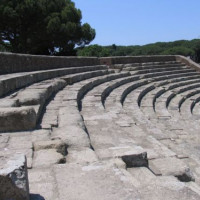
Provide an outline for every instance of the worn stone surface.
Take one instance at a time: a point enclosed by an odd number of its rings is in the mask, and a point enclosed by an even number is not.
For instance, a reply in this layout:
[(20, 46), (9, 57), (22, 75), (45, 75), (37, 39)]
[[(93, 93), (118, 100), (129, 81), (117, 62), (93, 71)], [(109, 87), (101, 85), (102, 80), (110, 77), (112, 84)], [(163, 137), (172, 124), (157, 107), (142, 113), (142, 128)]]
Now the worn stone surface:
[(10, 138), (9, 136), (4, 134), (0, 134), (0, 149), (1, 149), (5, 148), (8, 144), (8, 142)]
[(34, 143), (34, 150), (36, 151), (44, 149), (56, 149), (58, 153), (60, 153), (64, 155), (66, 155), (67, 151), (67, 149), (66, 145), (63, 141), (59, 140), (49, 140), (45, 141), (38, 141)]
[[(73, 106), (66, 106), (59, 109), (59, 127), (70, 126), (77, 126), (77, 125), (81, 127), (82, 128), (84, 128), (84, 125), (83, 120), (79, 112), (77, 107)], [(65, 104), (67, 104), (66, 102)]]
[(48, 150), (44, 149), (46, 150), (42, 150), (36, 151), (34, 153), (33, 166), (34, 168), (41, 167), (45, 167), (50, 166), (54, 164), (63, 163), (65, 162), (65, 159), (62, 154), (58, 153), (56, 149), (46, 149)]
[(146, 187), (154, 181), (155, 181), (156, 177), (148, 168), (144, 167), (138, 167), (134, 168), (128, 168), (127, 171), (133, 176), (133, 180), (137, 180), (136, 183), (137, 183), (137, 187), (139, 188)]
[(19, 100), (20, 105), (32, 105), (43, 104), (46, 99), (47, 98), (49, 94), (48, 95), (48, 90), (46, 89), (25, 89), (24, 91), (20, 92), (17, 96), (17, 97)]
[(5, 148), (1, 150), (0, 153), (0, 158), (1, 156), (3, 157), (5, 155), (11, 155), (16, 153), (19, 154), (24, 154), (26, 156), (27, 162), (27, 166), (28, 168), (32, 168), (32, 162), (33, 154), (33, 150), (31, 149), (11, 149)]
[[(118, 168), (106, 166), (100, 163), (95, 164), (83, 166), (75, 164), (70, 164), (58, 165), (54, 168), (56, 176), (56, 180), (58, 181), (58, 187), (59, 199), (62, 200), (69, 199), (84, 200), (86, 199), (91, 200), (95, 198), (97, 200), (103, 199), (107, 200), (122, 199), (139, 199), (139, 194), (136, 189), (129, 183), (124, 175)], [(125, 190), (121, 188), (126, 188)]]
[(180, 181), (187, 182), (193, 180), (194, 182), (194, 178), (192, 173), (187, 165), (181, 160), (177, 158), (173, 157), (168, 157), (170, 158), (164, 158), (151, 160), (149, 166), (152, 171), (153, 171), (158, 169), (161, 173), (163, 175), (167, 176), (171, 175), (179, 178)]
[(90, 144), (89, 139), (87, 134), (82, 128), (75, 126), (66, 126), (66, 127), (55, 129), (54, 130), (52, 134), (52, 139), (60, 139), (66, 143), (68, 147), (75, 148), (86, 147), (90, 147)]
[(0, 199), (5, 200), (11, 199), (16, 200), (29, 200), (29, 186), (27, 168), (26, 161), (26, 157), (22, 154), (14, 154), (12, 155), (7, 155), (0, 157)]
[(30, 194), (30, 200), (39, 200), (43, 199), (48, 200), (58, 200), (57, 197), (58, 197), (57, 192), (57, 187), (56, 182), (54, 177), (54, 173), (51, 167), (46, 167), (48, 168), (37, 168), (29, 170), (29, 174)]
[(148, 166), (147, 155), (143, 148), (139, 146), (115, 146), (117, 147), (113, 147), (102, 149), (98, 149), (96, 150), (97, 154), (100, 159), (118, 158), (122, 158), (122, 159), (127, 165), (127, 167), (135, 167)]
[(98, 159), (95, 153), (92, 149), (88, 148), (81, 148), (83, 149), (76, 150), (72, 149), (68, 149), (68, 154), (66, 160), (67, 163), (72, 163), (83, 164), (87, 164), (92, 163), (98, 161)]
[(52, 113), (45, 113), (45, 114), (42, 120), (41, 126), (48, 125), (50, 125), (52, 127), (57, 127), (58, 125), (58, 116), (54, 113), (56, 112)]
[(13, 137), (11, 136), (9, 141), (8, 148), (9, 149), (32, 149), (33, 146), (32, 142), (31, 138), (32, 139), (31, 135), (25, 135), (22, 137), (18, 137), (20, 136), (15, 137), (13, 133)]
[(17, 107), (21, 104), (19, 104), (19, 100), (17, 99), (8, 99), (4, 98), (6, 99), (1, 99), (0, 101), (0, 105), (1, 109), (3, 107)]
[(140, 191), (142, 198), (140, 199), (145, 200), (150, 200), (148, 199), (155, 200), (161, 200), (159, 199), (168, 200), (182, 199), (185, 200), (192, 199), (196, 200), (199, 199), (199, 194), (193, 190), (183, 183), (178, 181), (177, 180), (175, 177), (165, 176), (161, 177), (159, 177), (150, 182), (145, 188), (144, 186), (138, 190)]
[(39, 129), (40, 130), (31, 131), (31, 139), (33, 142), (38, 141), (45, 141), (49, 139), (50, 137), (50, 131), (49, 130)]

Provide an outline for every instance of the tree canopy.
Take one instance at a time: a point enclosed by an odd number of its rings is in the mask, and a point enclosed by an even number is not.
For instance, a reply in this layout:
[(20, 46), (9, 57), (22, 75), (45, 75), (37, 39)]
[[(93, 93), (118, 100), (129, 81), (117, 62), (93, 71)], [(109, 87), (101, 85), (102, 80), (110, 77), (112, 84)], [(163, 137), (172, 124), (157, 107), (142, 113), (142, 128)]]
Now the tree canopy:
[(91, 57), (92, 56), (102, 57), (106, 57), (110, 55), (110, 52), (108, 48), (105, 48), (101, 46), (97, 45), (91, 45), (86, 48), (80, 48), (78, 52), (78, 55), (81, 56)]
[(81, 23), (82, 15), (80, 10), (76, 8), (74, 3), (70, 0), (0, 0), (0, 45), (4, 46), (7, 48), (9, 47), (12, 52), (28, 53), (32, 54), (59, 55), (74, 55), (75, 53), (74, 46), (80, 46), (82, 47), (90, 43), (95, 37), (95, 30), (87, 23), (83, 24)]

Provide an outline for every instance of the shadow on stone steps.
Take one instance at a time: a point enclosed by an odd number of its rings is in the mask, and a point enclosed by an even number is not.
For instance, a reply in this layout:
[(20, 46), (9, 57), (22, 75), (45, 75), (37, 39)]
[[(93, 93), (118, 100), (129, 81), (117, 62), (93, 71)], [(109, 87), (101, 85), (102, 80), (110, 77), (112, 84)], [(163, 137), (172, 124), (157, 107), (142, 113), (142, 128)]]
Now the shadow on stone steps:
[(30, 194), (30, 200), (45, 200), (45, 198), (38, 194)]

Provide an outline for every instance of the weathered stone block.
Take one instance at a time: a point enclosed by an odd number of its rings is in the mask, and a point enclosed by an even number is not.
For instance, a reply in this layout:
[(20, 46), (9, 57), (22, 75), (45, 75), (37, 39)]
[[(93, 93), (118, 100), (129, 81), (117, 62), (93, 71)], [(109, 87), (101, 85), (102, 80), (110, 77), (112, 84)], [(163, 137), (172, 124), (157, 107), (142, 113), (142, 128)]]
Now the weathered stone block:
[(90, 147), (90, 142), (87, 133), (81, 128), (77, 126), (64, 126), (66, 127), (59, 128), (54, 130), (52, 134), (52, 139), (60, 139), (66, 143), (69, 148), (75, 148)]
[(36, 151), (44, 149), (56, 149), (57, 151), (58, 152), (64, 155), (66, 155), (67, 151), (67, 149), (66, 145), (63, 141), (59, 140), (50, 140), (46, 141), (38, 141), (34, 143), (34, 150)]
[(45, 101), (48, 95), (48, 91), (49, 93), (52, 92), (45, 88), (43, 89), (26, 89), (21, 92), (17, 95), (18, 100), (19, 98), (20, 105), (34, 105), (43, 104)]
[(77, 125), (84, 129), (85, 128), (82, 117), (81, 116), (78, 110), (75, 106), (68, 106), (70, 105), (63, 107), (59, 109), (59, 127), (70, 126), (77, 126)]
[(103, 159), (118, 158), (122, 158), (122, 159), (126, 164), (127, 167), (148, 167), (148, 163), (147, 154), (142, 147), (138, 146), (120, 146), (116, 147), (112, 147), (105, 149), (97, 149), (96, 152), (99, 158), (105, 160)]
[(149, 167), (152, 172), (156, 174), (157, 171), (159, 170), (161, 174), (161, 175), (168, 176), (173, 176), (177, 177), (180, 181), (185, 182), (194, 181), (194, 177), (192, 173), (189, 168), (182, 160), (175, 157), (170, 157), (166, 158), (162, 158), (158, 159), (150, 160)]
[(101, 163), (93, 163), (95, 164), (87, 165), (70, 164), (58, 165), (54, 166), (54, 171), (58, 184), (57, 186), (60, 200), (72, 199), (81, 200), (103, 200), (101, 199), (108, 200), (113, 200), (118, 199), (122, 200), (133, 199), (140, 199), (140, 195), (132, 184), (128, 180), (128, 178), (124, 175), (122, 171), (113, 165), (105, 165)]
[(17, 99), (8, 99), (4, 98), (6, 99), (1, 99), (0, 102), (0, 107), (18, 107), (19, 105), (19, 100)]
[(36, 113), (33, 107), (17, 107), (15, 108), (1, 108), (0, 111), (0, 122), (1, 126), (0, 127), (0, 131), (20, 131), (34, 129), (36, 125)]
[(58, 153), (56, 149), (47, 149), (43, 150), (35, 151), (34, 156), (33, 163), (33, 167), (38, 167), (38, 168), (51, 166), (52, 165), (54, 164), (65, 163), (65, 159), (63, 155), (59, 153)]
[(87, 164), (95, 162), (99, 161), (98, 160), (98, 159), (95, 153), (92, 149), (88, 148), (83, 148), (79, 150), (69, 149), (68, 150), (68, 154), (66, 160), (67, 163), (72, 163), (83, 164)]
[(16, 154), (11, 156), (7, 155), (0, 158), (0, 198), (2, 200), (29, 200), (29, 187), (27, 169), (26, 157), (22, 154)]

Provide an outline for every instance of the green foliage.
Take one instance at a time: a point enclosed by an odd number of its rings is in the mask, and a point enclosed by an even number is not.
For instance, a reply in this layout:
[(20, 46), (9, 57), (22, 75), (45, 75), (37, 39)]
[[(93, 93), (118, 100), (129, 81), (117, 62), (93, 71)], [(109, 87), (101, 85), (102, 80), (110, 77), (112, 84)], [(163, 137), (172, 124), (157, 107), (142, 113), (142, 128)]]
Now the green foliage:
[(4, 46), (0, 45), (0, 52), (6, 52), (6, 48)]
[(70, 0), (0, 0), (0, 44), (5, 46), (9, 43), (11, 47), (11, 52), (17, 52), (35, 54), (68, 55), (74, 55), (75, 53), (74, 47), (77, 45), (82, 47), (90, 43), (94, 39), (95, 35), (95, 30), (91, 28), (89, 24), (81, 24), (82, 15), (80, 10), (76, 8), (74, 3)]
[[(185, 40), (181, 40), (172, 42), (158, 42), (153, 44), (149, 44), (141, 46), (137, 45), (138, 46), (118, 46), (114, 44), (110, 46), (104, 46), (104, 47), (96, 45), (89, 46), (81, 49), (80, 47), (78, 50), (78, 55), (83, 56), (99, 56), (97, 57), (106, 56), (130, 56), (151, 55), (179, 55), (190, 56), (194, 58), (195, 60), (199, 59), (200, 61), (200, 41), (199, 39), (195, 39), (190, 41)], [(104, 52), (105, 50), (105, 53), (101, 53)]]
[(197, 40), (193, 47), (193, 48), (195, 52), (194, 57), (193, 55), (193, 59), (197, 62), (200, 63), (200, 40)]
[(109, 49), (103, 47), (98, 45), (90, 45), (90, 46), (83, 48), (79, 49), (78, 52), (78, 56), (94, 57), (106, 57), (110, 55), (110, 53)]
[(194, 55), (195, 52), (193, 52), (195, 51), (189, 48), (183, 47), (175, 47), (177, 46), (170, 48), (162, 52), (163, 55), (179, 55), (190, 56)]

